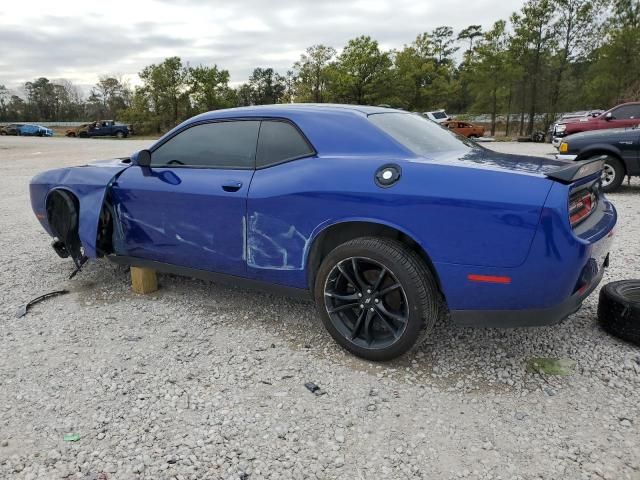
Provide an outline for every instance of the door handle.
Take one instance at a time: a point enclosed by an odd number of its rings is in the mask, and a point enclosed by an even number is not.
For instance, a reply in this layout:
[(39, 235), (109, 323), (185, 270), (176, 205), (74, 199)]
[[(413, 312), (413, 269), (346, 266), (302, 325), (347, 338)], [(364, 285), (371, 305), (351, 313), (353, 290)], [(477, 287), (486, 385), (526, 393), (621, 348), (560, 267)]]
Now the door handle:
[(237, 192), (242, 186), (242, 182), (234, 180), (230, 180), (222, 184), (222, 189), (227, 192)]

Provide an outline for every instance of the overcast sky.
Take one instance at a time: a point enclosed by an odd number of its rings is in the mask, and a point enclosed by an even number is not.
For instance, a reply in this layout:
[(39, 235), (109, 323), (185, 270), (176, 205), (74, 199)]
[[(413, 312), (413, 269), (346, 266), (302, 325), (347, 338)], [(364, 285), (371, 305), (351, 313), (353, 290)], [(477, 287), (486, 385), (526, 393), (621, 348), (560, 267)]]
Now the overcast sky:
[(105, 0), (97, 1), (5, 0), (0, 10), (0, 83), (12, 88), (40, 76), (52, 79), (65, 78), (84, 86), (94, 84), (101, 75), (118, 74), (136, 84), (138, 71), (144, 66), (175, 55), (192, 64), (215, 64), (230, 71), (232, 83), (236, 84), (246, 80), (254, 66), (272, 66), (283, 74), (309, 45), (321, 43), (340, 49), (348, 39), (364, 34), (377, 38), (383, 48), (396, 48), (411, 42), (420, 33), (442, 25), (451, 25), (456, 31), (471, 24), (481, 24), (487, 29), (496, 19), (505, 18), (523, 4), (521, 0), (232, 0)]

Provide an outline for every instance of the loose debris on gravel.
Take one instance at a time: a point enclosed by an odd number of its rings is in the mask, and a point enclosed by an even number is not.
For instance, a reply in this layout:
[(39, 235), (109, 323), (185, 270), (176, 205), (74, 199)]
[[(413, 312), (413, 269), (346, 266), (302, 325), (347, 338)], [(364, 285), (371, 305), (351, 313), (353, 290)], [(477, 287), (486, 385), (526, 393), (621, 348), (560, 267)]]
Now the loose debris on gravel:
[[(132, 295), (127, 271), (107, 262), (89, 262), (76, 278), (68, 281), (69, 262), (56, 257), (29, 207), (27, 182), (32, 175), (46, 169), (125, 154), (147, 143), (56, 139), (47, 143), (47, 153), (33, 157), (30, 152), (43, 149), (37, 139), (2, 137), (13, 146), (0, 159), (3, 204), (0, 213), (0, 401), (0, 478), (34, 480), (63, 478), (83, 480), (142, 479), (458, 479), (639, 479), (640, 470), (640, 350), (605, 334), (596, 324), (596, 293), (589, 298), (582, 309), (560, 326), (515, 330), (457, 328), (443, 320), (415, 354), (387, 364), (368, 364), (342, 351), (322, 328), (312, 304), (161, 274), (161, 290), (149, 296)], [(606, 282), (632, 276), (640, 262), (640, 182), (636, 179), (612, 196), (621, 216)], [(561, 376), (527, 370), (532, 359), (569, 359), (575, 362), (572, 375)], [(35, 306), (19, 322), (13, 317), (21, 299), (62, 287), (72, 292)], [(494, 143), (491, 148), (549, 149), (546, 145), (509, 145)], [(304, 384), (312, 379), (329, 394), (311, 395)], [(63, 440), (70, 432), (79, 435), (78, 441)]]

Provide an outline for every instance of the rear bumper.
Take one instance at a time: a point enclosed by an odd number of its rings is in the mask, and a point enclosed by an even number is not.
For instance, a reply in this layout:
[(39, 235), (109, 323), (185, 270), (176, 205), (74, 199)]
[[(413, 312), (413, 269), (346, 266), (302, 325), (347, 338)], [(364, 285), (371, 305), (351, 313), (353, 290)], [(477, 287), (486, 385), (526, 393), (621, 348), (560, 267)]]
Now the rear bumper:
[(600, 282), (609, 263), (608, 253), (604, 262), (600, 267), (598, 272), (588, 285), (579, 290), (560, 304), (550, 307), (541, 309), (521, 310), (454, 310), (449, 313), (454, 323), (461, 326), (508, 328), (543, 326), (553, 325), (559, 323), (575, 312), (579, 310), (584, 300), (593, 292)]

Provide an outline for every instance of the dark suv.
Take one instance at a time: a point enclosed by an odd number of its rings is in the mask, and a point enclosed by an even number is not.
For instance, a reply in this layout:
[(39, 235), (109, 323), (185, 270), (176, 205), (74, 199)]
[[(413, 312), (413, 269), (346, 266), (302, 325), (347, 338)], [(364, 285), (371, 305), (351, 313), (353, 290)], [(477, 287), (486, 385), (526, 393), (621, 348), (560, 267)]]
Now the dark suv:
[(600, 130), (574, 134), (563, 139), (559, 147), (559, 153), (555, 157), (560, 160), (580, 161), (602, 156), (606, 157), (602, 178), (602, 187), (605, 192), (615, 191), (621, 184), (625, 176), (640, 176), (640, 125), (632, 128)]

